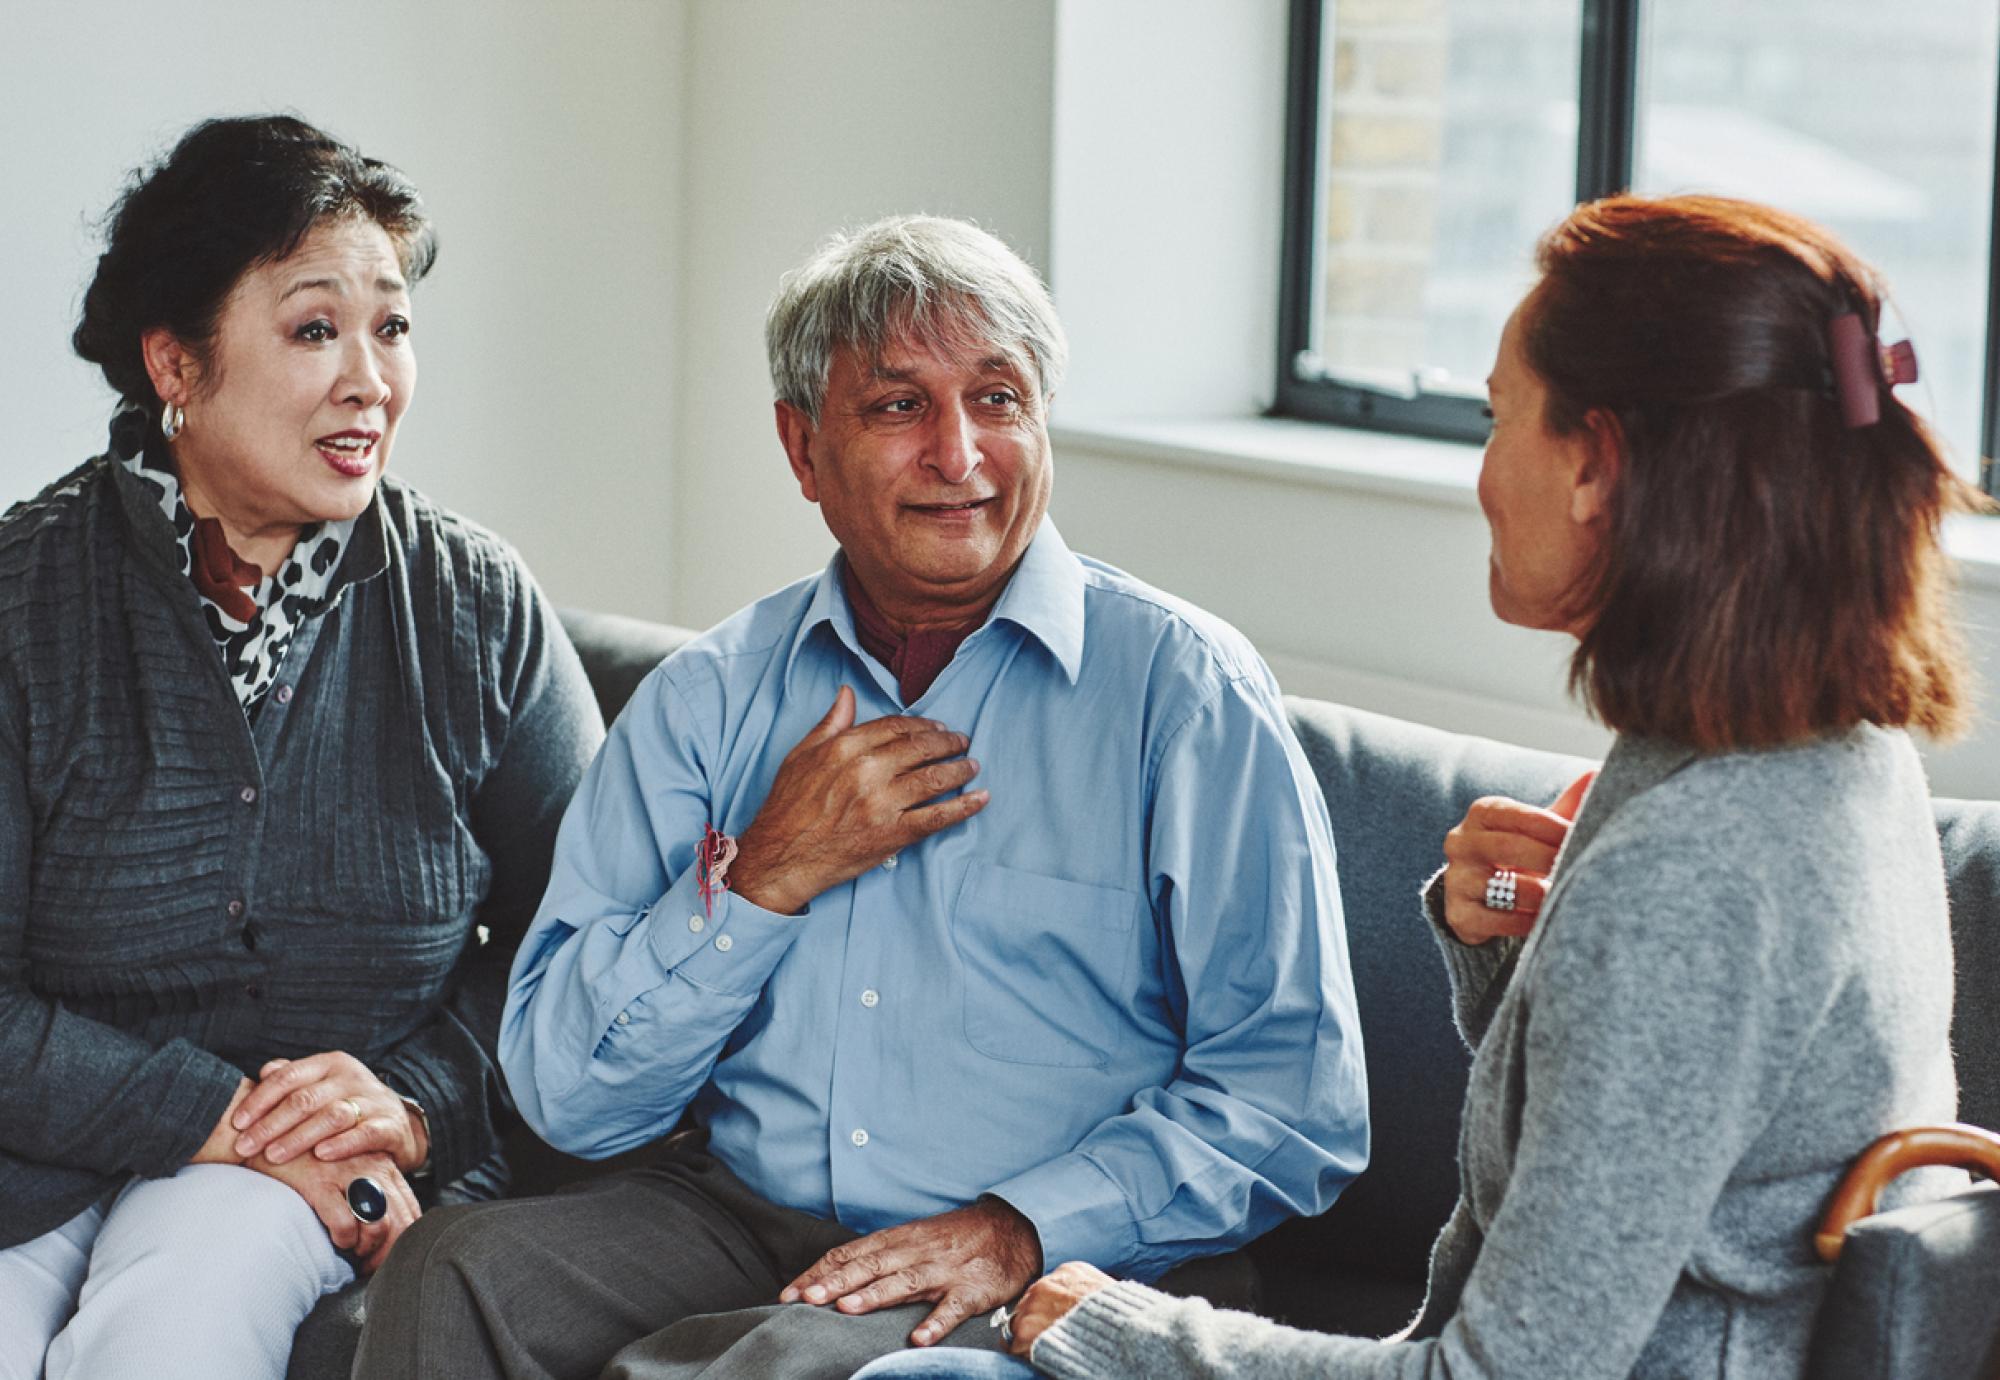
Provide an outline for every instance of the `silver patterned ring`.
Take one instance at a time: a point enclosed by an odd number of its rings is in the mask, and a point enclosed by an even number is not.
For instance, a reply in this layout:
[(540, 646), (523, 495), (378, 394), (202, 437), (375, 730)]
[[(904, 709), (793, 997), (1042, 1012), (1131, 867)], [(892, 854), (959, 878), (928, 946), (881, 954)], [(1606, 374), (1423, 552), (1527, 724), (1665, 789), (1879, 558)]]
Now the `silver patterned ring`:
[(1002, 1305), (989, 1317), (989, 1328), (999, 1328), (1002, 1343), (1011, 1345), (1013, 1338), (1010, 1309), (1006, 1305)]
[(1512, 869), (1501, 868), (1496, 870), (1489, 879), (1485, 888), (1484, 903), (1487, 908), (1499, 912), (1514, 912), (1517, 908), (1517, 889), (1518, 873)]

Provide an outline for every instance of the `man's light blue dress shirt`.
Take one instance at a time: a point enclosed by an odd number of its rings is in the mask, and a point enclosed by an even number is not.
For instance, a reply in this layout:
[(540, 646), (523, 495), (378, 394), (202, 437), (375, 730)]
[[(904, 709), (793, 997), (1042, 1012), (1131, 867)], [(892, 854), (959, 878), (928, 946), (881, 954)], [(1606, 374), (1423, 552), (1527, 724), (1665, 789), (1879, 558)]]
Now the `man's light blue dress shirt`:
[[(1326, 809), (1267, 668), (1234, 629), (1107, 566), (1074, 556), (1045, 521), (993, 611), (926, 693), (906, 710), (887, 669), (861, 651), (836, 561), (823, 573), (761, 600), (678, 651), (643, 681), (578, 790), (560, 831), (550, 888), (514, 965), (500, 1043), (502, 1062), (525, 1117), (551, 1144), (587, 1156), (605, 1156), (664, 1135), (691, 1106), (719, 1159), (768, 1200), (871, 1231), (997, 1194), (1035, 1223), (1048, 1266), (1076, 1258), (1141, 1278), (1244, 1241), (1289, 1214), (1318, 1213), (1365, 1166), (1368, 1140), (1362, 1052)], [(827, 711), (842, 683), (855, 687), (859, 720), (907, 712), (967, 734), (991, 801), (982, 812), (816, 898), (804, 916), (782, 917), (726, 892), (705, 912), (691, 862), (708, 823), (734, 836), (751, 824), (785, 755)]]

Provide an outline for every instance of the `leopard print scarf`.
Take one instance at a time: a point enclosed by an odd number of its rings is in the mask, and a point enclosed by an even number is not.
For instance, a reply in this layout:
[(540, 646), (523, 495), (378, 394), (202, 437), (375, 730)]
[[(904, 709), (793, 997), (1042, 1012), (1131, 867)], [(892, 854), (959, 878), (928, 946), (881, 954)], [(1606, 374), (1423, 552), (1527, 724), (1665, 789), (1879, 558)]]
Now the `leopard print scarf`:
[[(256, 609), (247, 620), (232, 616), (204, 593), (199, 595), (203, 613), (243, 712), (250, 714), (276, 682), (283, 659), (299, 628), (331, 606), (330, 591), (355, 520), (306, 524), (286, 561), (247, 592)], [(176, 537), (182, 574), (193, 580), (195, 518), (182, 495), (177, 473), (145, 444), (145, 429), (124, 420), (132, 412), (151, 426), (139, 409), (126, 409), (113, 423), (113, 451), (121, 462), (154, 491)]]

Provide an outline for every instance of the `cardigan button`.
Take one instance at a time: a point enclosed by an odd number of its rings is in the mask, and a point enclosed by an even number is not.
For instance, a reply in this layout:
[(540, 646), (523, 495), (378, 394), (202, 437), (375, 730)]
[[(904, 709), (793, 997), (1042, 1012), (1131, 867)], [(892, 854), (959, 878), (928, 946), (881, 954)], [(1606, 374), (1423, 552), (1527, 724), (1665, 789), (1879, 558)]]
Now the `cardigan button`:
[(240, 899), (232, 899), (227, 903), (226, 910), (230, 918), (240, 918), (245, 910), (244, 902)]
[(244, 989), (245, 995), (253, 1001), (261, 999), (263, 992), (261, 985), (253, 982), (247, 985)]
[(281, 705), (288, 704), (293, 697), (293, 688), (289, 685), (281, 685), (275, 690), (274, 697), (277, 703)]
[(258, 797), (257, 788), (253, 785), (244, 785), (239, 792), (239, 799), (246, 805), (253, 805)]

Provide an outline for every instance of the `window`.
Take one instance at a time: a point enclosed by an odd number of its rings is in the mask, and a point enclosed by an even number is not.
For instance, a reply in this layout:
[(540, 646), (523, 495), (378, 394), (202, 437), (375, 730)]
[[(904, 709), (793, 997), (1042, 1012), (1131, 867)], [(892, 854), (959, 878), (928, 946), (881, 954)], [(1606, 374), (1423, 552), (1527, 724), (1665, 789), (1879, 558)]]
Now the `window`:
[(1575, 202), (1628, 188), (1650, 193), (1702, 190), (1769, 201), (1825, 224), (1885, 272), (1893, 292), (1888, 338), (1909, 334), (1918, 344), (1924, 379), (1902, 396), (1932, 421), (1969, 475), (2000, 447), (2000, 281), (1994, 273), (2000, 9), (1989, 0), (1935, 0), (1924, 6), (1884, 6), (1872, 0), (1293, 0), (1278, 413), (1457, 439), (1483, 439), (1483, 382), (1505, 317), (1531, 282), (1533, 242)]

